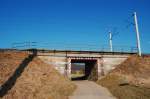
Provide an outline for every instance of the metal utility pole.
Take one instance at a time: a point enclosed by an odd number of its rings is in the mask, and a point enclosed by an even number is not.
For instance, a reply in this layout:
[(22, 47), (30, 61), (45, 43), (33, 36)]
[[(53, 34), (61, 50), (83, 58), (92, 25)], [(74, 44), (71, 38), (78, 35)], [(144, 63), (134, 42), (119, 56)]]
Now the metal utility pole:
[(134, 12), (134, 16), (135, 26), (137, 39), (137, 43), (138, 53), (140, 57), (141, 55), (141, 50), (140, 37), (139, 33), (138, 24), (136, 12)]
[(113, 52), (113, 48), (112, 41), (112, 34), (110, 30), (109, 33), (109, 39), (110, 47), (110, 51)]

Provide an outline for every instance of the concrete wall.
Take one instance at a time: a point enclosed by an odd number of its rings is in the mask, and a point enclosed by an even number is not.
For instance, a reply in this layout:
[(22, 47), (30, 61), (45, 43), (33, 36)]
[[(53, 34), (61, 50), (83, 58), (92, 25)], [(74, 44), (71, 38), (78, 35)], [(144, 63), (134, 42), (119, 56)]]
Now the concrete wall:
[(64, 75), (65, 73), (65, 68), (68, 63), (66, 61), (66, 57), (50, 56), (37, 56), (46, 63), (51, 65), (55, 67), (54, 68), (60, 72), (60, 73)]
[(109, 55), (111, 56), (103, 56), (103, 62), (104, 70), (104, 74), (106, 74), (113, 69), (115, 69), (116, 66), (120, 64), (128, 58), (129, 56), (113, 55), (114, 56)]
[[(57, 69), (55, 70), (58, 70), (61, 74), (66, 75), (66, 73), (68, 77), (69, 77), (71, 76), (67, 74), (70, 74), (71, 72), (71, 66), (70, 68), (71, 64), (71, 58), (67, 58), (69, 57), (73, 57), (84, 58), (84, 57), (89, 58), (93, 58), (97, 59), (98, 71), (98, 76), (102, 76), (104, 73), (104, 75), (108, 73), (109, 71), (113, 69), (118, 65), (128, 58), (131, 55), (114, 55), (116, 54), (110, 55), (103, 55), (96, 53), (92, 53), (88, 54), (90, 53), (85, 54), (87, 53), (82, 54), (74, 53), (75, 54), (70, 53), (66, 54), (67, 53), (48, 53), (44, 54), (42, 53), (37, 54), (39, 55), (38, 57), (46, 63), (51, 64), (49, 65), (55, 66), (53, 67)], [(96, 57), (101, 57), (99, 58)]]

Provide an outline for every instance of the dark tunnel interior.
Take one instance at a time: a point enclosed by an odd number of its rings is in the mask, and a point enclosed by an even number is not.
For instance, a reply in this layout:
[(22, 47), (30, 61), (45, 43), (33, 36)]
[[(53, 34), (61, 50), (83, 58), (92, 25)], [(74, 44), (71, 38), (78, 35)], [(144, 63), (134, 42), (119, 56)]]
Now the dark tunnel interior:
[[(97, 64), (97, 60), (93, 60), (81, 59), (72, 59), (71, 62), (71, 72), (72, 70), (73, 72), (75, 67), (73, 66), (78, 66), (79, 63), (80, 64), (84, 65), (83, 64), (85, 65), (81, 68), (83, 69), (84, 68), (84, 73), (83, 71), (84, 75), (82, 76), (73, 77), (70, 79), (75, 80), (93, 80), (94, 81), (98, 79)], [(74, 65), (72, 64), (76, 64), (78, 65)], [(80, 65), (79, 67), (81, 67)]]

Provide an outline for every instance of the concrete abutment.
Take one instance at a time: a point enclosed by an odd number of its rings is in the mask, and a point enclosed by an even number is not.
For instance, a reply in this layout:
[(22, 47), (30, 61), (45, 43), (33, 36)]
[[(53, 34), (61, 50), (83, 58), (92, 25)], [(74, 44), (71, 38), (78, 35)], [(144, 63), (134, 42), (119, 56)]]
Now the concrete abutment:
[(67, 76), (70, 80), (71, 78), (71, 64), (74, 62), (82, 62), (86, 64), (86, 73), (87, 79), (91, 80), (95, 80), (102, 77), (102, 76), (106, 75), (109, 71), (113, 69), (118, 65), (128, 58), (131, 55), (129, 54), (112, 54), (108, 54), (106, 55), (98, 53), (68, 53), (64, 52), (64, 53), (57, 52), (53, 53), (52, 52), (50, 53), (38, 53), (38, 57), (46, 63), (47, 63), (54, 66), (55, 69), (59, 71), (62, 75)]

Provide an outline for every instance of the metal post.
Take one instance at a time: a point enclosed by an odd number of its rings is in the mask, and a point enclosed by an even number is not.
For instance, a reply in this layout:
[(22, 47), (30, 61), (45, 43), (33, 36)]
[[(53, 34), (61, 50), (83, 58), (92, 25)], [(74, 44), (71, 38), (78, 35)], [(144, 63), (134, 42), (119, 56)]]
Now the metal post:
[(109, 32), (109, 37), (110, 47), (110, 51), (113, 52), (112, 39), (112, 34), (113, 33)]
[(137, 43), (138, 53), (140, 57), (141, 55), (141, 50), (140, 39), (138, 26), (137, 17), (136, 12), (134, 12), (134, 16), (135, 26), (137, 39)]

